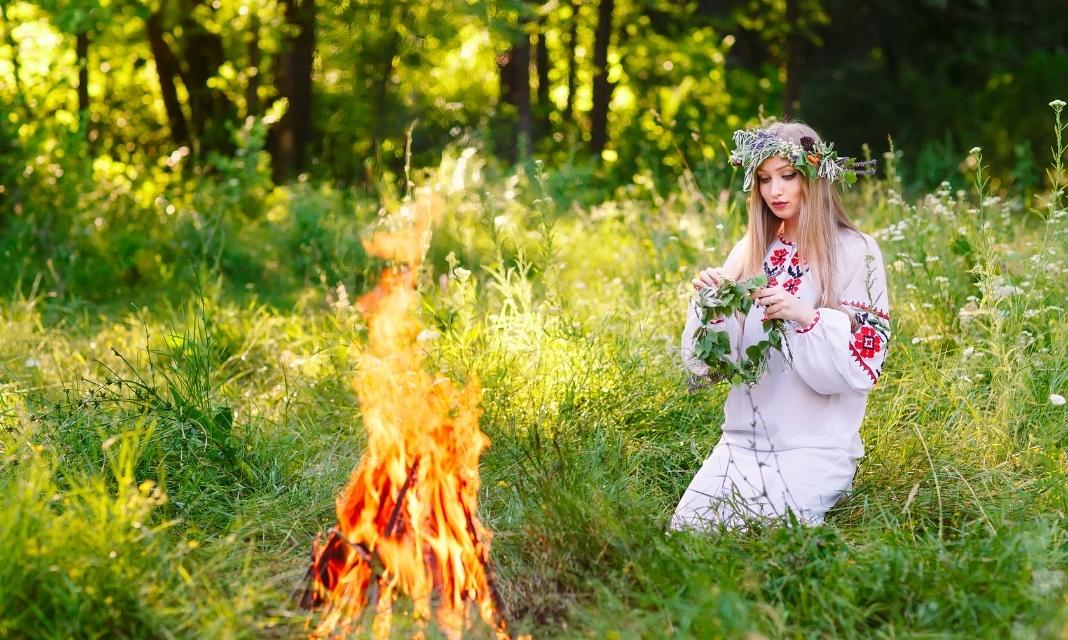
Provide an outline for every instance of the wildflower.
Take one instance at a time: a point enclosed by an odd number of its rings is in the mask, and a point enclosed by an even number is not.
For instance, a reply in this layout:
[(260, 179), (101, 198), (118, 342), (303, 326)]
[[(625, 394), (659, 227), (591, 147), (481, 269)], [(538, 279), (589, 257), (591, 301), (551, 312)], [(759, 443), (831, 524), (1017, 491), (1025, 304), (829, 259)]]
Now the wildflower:
[(1066, 400), (1062, 395), (1054, 393), (1049, 395), (1049, 400), (1052, 405), (1057, 406), (1065, 406)]
[(1052, 108), (1057, 111), (1063, 109), (1066, 104), (1063, 100), (1058, 99), (1050, 102), (1049, 105)]
[(37, 368), (40, 364), (37, 359), (30, 357), (32, 358), (27, 358), (24, 362), (24, 366), (27, 368)]
[(416, 338), (417, 342), (426, 342), (434, 340), (441, 336), (439, 333), (433, 330), (429, 329), (425, 329), (420, 332)]
[(453, 274), (459, 282), (465, 282), (469, 278), (471, 274), (470, 270), (468, 270), (462, 267), (457, 267), (453, 270)]
[(974, 147), (969, 150), (969, 153), (973, 155), (977, 155), (981, 153), (981, 147), (977, 146)]

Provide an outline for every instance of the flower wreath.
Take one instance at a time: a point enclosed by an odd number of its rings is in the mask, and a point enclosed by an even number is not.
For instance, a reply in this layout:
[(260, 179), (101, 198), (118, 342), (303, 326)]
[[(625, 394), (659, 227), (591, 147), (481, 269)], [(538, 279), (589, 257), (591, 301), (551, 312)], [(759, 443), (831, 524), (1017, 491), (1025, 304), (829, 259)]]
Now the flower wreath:
[(859, 161), (851, 157), (839, 157), (831, 144), (805, 136), (800, 138), (800, 144), (781, 138), (769, 129), (736, 130), (733, 135), (734, 148), (730, 157), (731, 165), (745, 168), (744, 191), (750, 191), (757, 167), (769, 157), (781, 157), (787, 159), (811, 181), (824, 178), (831, 182), (839, 180), (848, 185), (855, 183), (858, 175), (874, 175), (876, 159)]
[[(785, 356), (788, 367), (792, 362), (785, 336), (785, 322), (780, 319), (764, 319), (765, 338), (748, 347), (738, 362), (731, 358), (731, 349), (728, 332), (716, 329), (714, 320), (737, 312), (748, 313), (753, 304), (750, 293), (767, 285), (767, 276), (757, 276), (743, 282), (724, 280), (717, 289), (705, 288), (698, 293), (697, 308), (701, 323), (694, 335), (693, 355), (710, 367), (706, 376), (709, 382), (729, 381), (733, 384), (755, 385), (763, 376), (767, 369), (771, 348), (778, 350)], [(691, 380), (691, 390), (709, 385)]]

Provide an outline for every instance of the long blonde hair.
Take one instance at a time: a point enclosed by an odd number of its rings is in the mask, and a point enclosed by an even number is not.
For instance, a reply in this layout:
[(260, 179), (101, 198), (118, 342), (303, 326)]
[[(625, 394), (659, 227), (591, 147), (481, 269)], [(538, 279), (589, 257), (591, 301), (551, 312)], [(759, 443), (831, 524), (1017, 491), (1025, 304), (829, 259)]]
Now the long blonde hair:
[[(845, 229), (860, 232), (847, 215), (840, 197), (833, 184), (824, 178), (811, 182), (802, 172), (798, 172), (802, 194), (795, 241), (798, 251), (814, 272), (819, 289), (818, 306), (835, 308), (839, 306), (834, 279), (838, 264), (837, 246), (839, 229)], [(744, 279), (763, 274), (763, 260), (782, 223), (769, 208), (760, 193), (758, 184), (753, 184), (749, 198), (749, 211), (748, 228), (743, 241), (744, 251), (738, 264), (727, 267), (737, 279)], [(779, 137), (800, 144), (800, 139), (807, 136), (818, 142), (821, 138), (811, 127), (801, 122), (777, 122), (767, 128)]]

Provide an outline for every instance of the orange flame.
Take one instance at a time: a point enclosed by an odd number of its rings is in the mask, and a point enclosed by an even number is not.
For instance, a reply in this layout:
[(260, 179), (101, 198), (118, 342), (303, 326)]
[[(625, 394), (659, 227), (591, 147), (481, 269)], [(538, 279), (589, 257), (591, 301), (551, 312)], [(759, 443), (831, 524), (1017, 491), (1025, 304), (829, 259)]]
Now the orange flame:
[(389, 636), (393, 603), (402, 595), (410, 597), (413, 616), (420, 627), (433, 616), (449, 637), (458, 637), (470, 624), (469, 607), (476, 605), (482, 619), (502, 638), (509, 637), (493, 589), (489, 553), (490, 534), (477, 519), (478, 460), (490, 441), (479, 428), (480, 387), (474, 382), (459, 390), (448, 378), (431, 376), (425, 369), (416, 338), (422, 327), (415, 313), (419, 299), (415, 286), (431, 228), (444, 206), (440, 196), (423, 190), (406, 212), (412, 220), (402, 229), (377, 233), (365, 246), (368, 252), (396, 263), (384, 272), (376, 288), (359, 299), (358, 306), (369, 327), (368, 345), (361, 352), (354, 382), (367, 435), (367, 447), (348, 484), (337, 500), (337, 525), (324, 542), (314, 541), (310, 583), (304, 605), (324, 608), (313, 637), (343, 637), (357, 631), (364, 608), (374, 607), (372, 633), (377, 639)]

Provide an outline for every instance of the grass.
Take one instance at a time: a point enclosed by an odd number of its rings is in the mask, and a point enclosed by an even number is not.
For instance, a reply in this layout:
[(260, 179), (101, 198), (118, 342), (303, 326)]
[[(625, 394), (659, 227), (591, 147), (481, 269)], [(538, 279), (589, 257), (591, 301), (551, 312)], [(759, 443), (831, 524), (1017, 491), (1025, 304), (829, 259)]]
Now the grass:
[[(491, 530), (499, 588), (514, 628), (543, 637), (1065, 637), (1068, 633), (1067, 417), (1049, 396), (1068, 392), (1068, 284), (1068, 218), (1061, 198), (1023, 203), (1006, 194), (991, 195), (978, 160), (974, 189), (905, 198), (894, 179), (862, 185), (848, 196), (861, 228), (876, 235), (888, 264), (894, 336), (882, 378), (870, 397), (862, 434), (866, 447), (852, 494), (819, 528), (759, 527), (745, 533), (665, 534), (665, 525), (686, 484), (718, 438), (724, 388), (687, 394), (677, 349), (690, 272), (721, 260), (742, 226), (739, 210), (684, 183), (667, 198), (628, 193), (594, 207), (573, 206), (545, 194), (543, 170), (481, 181), (479, 156), (467, 153), (418, 178), (447, 201), (423, 278), (428, 363), (460, 381), (477, 377), (484, 389), (482, 425), (494, 442), (483, 458), (481, 516)], [(365, 326), (351, 303), (379, 269), (359, 247), (360, 231), (404, 198), (367, 202), (324, 187), (260, 188), (255, 216), (228, 215), (238, 195), (168, 192), (181, 205), (170, 228), (130, 221), (138, 233), (71, 235), (59, 241), (68, 253), (88, 242), (79, 262), (15, 261), (3, 268), (22, 274), (0, 302), (0, 619), (0, 637), (173, 638), (287, 637), (304, 634), (308, 617), (294, 602), (314, 535), (333, 524), (333, 501), (358, 459), (362, 441), (359, 412), (349, 381)], [(125, 211), (136, 205), (110, 183), (97, 195)], [(185, 252), (164, 261), (153, 256), (175, 238), (186, 238)], [(91, 223), (97, 213), (81, 212), (69, 224)]]

